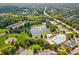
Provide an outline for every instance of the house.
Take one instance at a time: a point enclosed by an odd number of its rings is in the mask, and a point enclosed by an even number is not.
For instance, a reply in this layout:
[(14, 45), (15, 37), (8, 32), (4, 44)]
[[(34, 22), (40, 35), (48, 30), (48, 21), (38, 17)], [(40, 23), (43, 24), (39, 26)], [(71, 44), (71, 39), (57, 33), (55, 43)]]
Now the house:
[(79, 44), (79, 38), (76, 37), (74, 38), (76, 42), (76, 45)]
[(16, 23), (11, 25), (7, 26), (7, 29), (9, 27), (13, 29), (18, 28), (24, 25), (25, 23), (25, 21), (20, 21)]
[(72, 48), (76, 46), (79, 42), (79, 38), (74, 37), (73, 39), (69, 40), (64, 43), (65, 46), (68, 46)]
[(20, 46), (16, 52), (16, 54), (20, 54), (23, 50), (24, 52), (24, 48), (21, 47)]
[(38, 51), (38, 53), (36, 54), (41, 55), (58, 55), (56, 54), (58, 53), (53, 50), (47, 49), (49, 50)]
[(25, 50), (20, 52), (19, 55), (33, 55), (34, 54), (33, 50), (29, 50), (25, 49)]
[(57, 27), (60, 31), (64, 31), (67, 32), (68, 30), (60, 25), (56, 25)]
[(49, 33), (51, 34), (47, 34), (46, 37), (49, 38), (53, 36), (53, 34)]
[(69, 40), (65, 42), (64, 45), (67, 46), (71, 47), (72, 49), (74, 47), (76, 43), (75, 40)]
[(53, 20), (50, 20), (50, 23), (56, 25), (58, 24)]
[(8, 44), (10, 43), (11, 44), (16, 42), (17, 40), (17, 39), (13, 37), (11, 38), (7, 38), (9, 39), (5, 40), (5, 43)]

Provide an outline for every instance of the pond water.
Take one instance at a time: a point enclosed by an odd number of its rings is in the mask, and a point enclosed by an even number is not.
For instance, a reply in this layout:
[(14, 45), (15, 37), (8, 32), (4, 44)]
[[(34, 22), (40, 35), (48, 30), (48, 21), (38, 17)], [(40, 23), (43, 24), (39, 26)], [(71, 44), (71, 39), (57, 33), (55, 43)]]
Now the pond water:
[(66, 40), (66, 35), (62, 34), (57, 34), (53, 39), (53, 40), (56, 44), (60, 44)]
[(43, 26), (35, 26), (34, 28), (34, 25), (31, 29), (31, 32), (33, 37), (39, 37), (40, 38), (42, 33), (44, 32), (48, 32), (50, 30), (48, 29), (47, 29), (45, 25), (41, 25)]

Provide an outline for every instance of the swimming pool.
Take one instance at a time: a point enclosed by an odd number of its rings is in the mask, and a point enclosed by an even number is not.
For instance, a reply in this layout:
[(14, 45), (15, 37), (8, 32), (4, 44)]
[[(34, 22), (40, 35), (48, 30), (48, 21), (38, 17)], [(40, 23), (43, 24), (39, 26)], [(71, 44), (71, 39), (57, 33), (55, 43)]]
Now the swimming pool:
[(58, 34), (52, 39), (56, 44), (60, 44), (66, 40), (66, 35), (62, 34)]

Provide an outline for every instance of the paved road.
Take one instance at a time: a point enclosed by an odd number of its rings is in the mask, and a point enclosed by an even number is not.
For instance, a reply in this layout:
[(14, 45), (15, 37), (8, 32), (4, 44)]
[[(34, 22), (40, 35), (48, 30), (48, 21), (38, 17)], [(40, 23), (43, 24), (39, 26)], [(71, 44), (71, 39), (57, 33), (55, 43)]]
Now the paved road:
[[(57, 22), (61, 23), (67, 27), (72, 29), (73, 31), (79, 34), (79, 31), (74, 28), (73, 28), (70, 26), (57, 19), (54, 18), (53, 20)], [(53, 18), (48, 14), (46, 12), (47, 6), (46, 8), (45, 6), (44, 15), (45, 15), (49, 17), (49, 18)]]

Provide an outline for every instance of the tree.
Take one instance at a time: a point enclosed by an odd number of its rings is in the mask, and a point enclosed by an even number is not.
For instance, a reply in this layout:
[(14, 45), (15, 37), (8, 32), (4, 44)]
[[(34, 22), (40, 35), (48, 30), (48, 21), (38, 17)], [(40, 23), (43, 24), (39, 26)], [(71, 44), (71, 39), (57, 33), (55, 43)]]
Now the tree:
[(24, 42), (20, 42), (19, 45), (23, 48), (24, 48), (25, 50), (26, 46)]
[(79, 55), (79, 52), (78, 52), (74, 55)]
[(46, 27), (49, 28), (51, 24), (48, 20), (46, 23)]
[(32, 33), (29, 31), (28, 35), (31, 37), (32, 37)]
[(19, 49), (19, 43), (15, 43), (15, 45), (16, 49)]
[(11, 47), (11, 54), (15, 54), (16, 52), (16, 47), (12, 46), (14, 47)]
[(54, 25), (50, 25), (50, 31), (52, 32), (56, 31), (56, 28), (58, 28)]
[(74, 32), (70, 33), (67, 33), (67, 39), (70, 40), (74, 37)]
[(25, 33), (27, 33), (31, 38), (32, 36), (32, 34), (29, 29), (25, 29)]
[(57, 49), (59, 55), (66, 55), (71, 52), (69, 51), (72, 51), (72, 47), (71, 49), (70, 47), (61, 45), (61, 46), (58, 47), (58, 51)]
[(58, 51), (58, 55), (67, 55), (67, 52), (65, 51)]
[(34, 51), (34, 54), (38, 52), (37, 51), (43, 50), (41, 49), (43, 48), (39, 45), (33, 45), (28, 48)]
[(30, 22), (26, 22), (24, 25), (24, 27), (28, 28), (29, 26), (30, 28), (31, 24)]
[(5, 55), (10, 55), (10, 51), (11, 52), (10, 48), (5, 48), (7, 49), (2, 50), (2, 54)]
[(0, 23), (0, 28), (5, 28), (5, 24), (1, 22)]
[(75, 33), (76, 37), (79, 37), (79, 34), (77, 33)]
[(30, 46), (35, 45), (33, 44), (38, 45), (39, 45), (44, 49), (52, 49), (52, 45), (51, 45), (45, 40), (37, 38), (33, 39), (29, 39), (29, 38), (24, 41), (24, 42), (27, 48)]
[(70, 53), (68, 52), (72, 51), (72, 48), (68, 47), (69, 46), (64, 46), (67, 52)]

